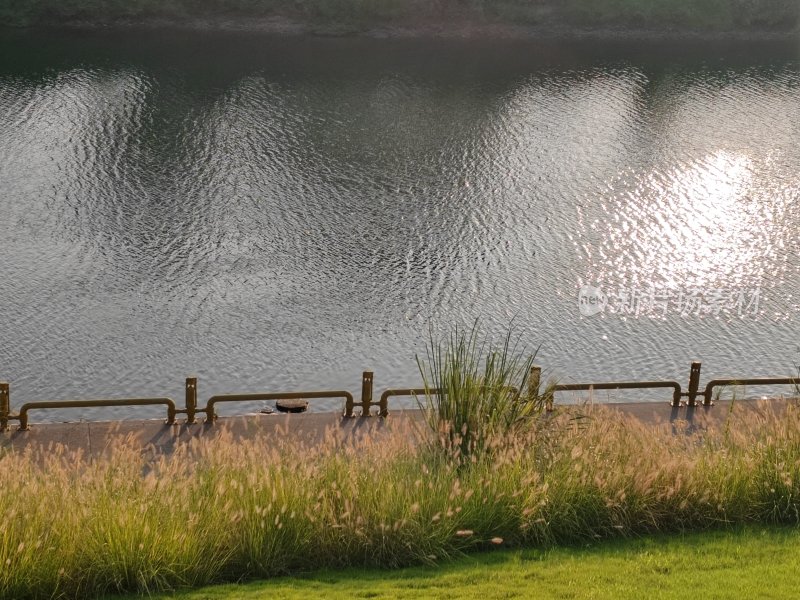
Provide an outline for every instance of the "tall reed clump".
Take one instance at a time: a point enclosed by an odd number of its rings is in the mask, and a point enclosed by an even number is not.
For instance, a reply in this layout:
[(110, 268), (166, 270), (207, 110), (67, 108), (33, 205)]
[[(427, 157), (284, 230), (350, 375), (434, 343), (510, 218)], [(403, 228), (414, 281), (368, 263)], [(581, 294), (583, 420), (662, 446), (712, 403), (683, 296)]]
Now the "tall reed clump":
[(496, 347), (480, 333), (477, 322), (470, 329), (456, 328), (442, 339), (437, 338), (430, 331), (425, 358), (415, 357), (424, 383), (425, 394), (418, 400), (430, 428), (447, 450), (456, 450), (465, 458), (485, 452), (489, 441), (520, 433), (533, 424), (533, 418), (542, 412), (545, 407), (544, 396), (528, 389), (529, 378), (536, 351), (529, 351), (510, 327), (501, 345)]
[(486, 441), (492, 450), (467, 461), (451, 453), (429, 451), (424, 431), (393, 415), (380, 427), (364, 426), (363, 433), (345, 440), (334, 430), (321, 442), (306, 442), (274, 433), (242, 441), (224, 432), (180, 446), (172, 456), (154, 456), (124, 438), (110, 444), (107, 455), (94, 459), (53, 447), (3, 455), (0, 466), (0, 599), (76, 598), (90, 599), (117, 592), (155, 593), (218, 582), (295, 573), (323, 567), (370, 566), (393, 567), (418, 563), (436, 563), (471, 550), (497, 546), (543, 546), (659, 532), (700, 530), (741, 523), (800, 524), (800, 409), (790, 403), (785, 412), (733, 410), (728, 428), (694, 434), (641, 424), (609, 409), (590, 407), (579, 422), (568, 411), (547, 418), (547, 426), (517, 430)]

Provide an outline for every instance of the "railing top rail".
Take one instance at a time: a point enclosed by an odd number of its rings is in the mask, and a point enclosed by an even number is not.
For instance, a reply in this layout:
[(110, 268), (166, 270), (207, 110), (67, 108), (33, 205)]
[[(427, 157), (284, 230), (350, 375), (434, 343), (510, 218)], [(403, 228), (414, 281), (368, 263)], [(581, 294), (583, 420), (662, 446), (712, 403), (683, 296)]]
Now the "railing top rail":
[(92, 408), (136, 406), (166, 405), (168, 413), (167, 424), (174, 424), (177, 409), (173, 400), (167, 397), (155, 397), (153, 398), (131, 398), (109, 399), (81, 400), (37, 401), (25, 403), (21, 407), (18, 415), (8, 418), (15, 418), (19, 420), (19, 430), (23, 431), (28, 430), (28, 414), (31, 410), (46, 409), (75, 408)]
[(800, 378), (791, 377), (777, 378), (761, 377), (763, 378), (734, 378), (716, 379), (710, 380), (705, 387), (717, 387), (723, 385), (800, 385)]
[(606, 382), (590, 383), (568, 384), (555, 384), (550, 388), (554, 391), (584, 391), (591, 388), (596, 389), (637, 389), (660, 388), (681, 388), (680, 383), (672, 381), (643, 381), (641, 382)]
[[(382, 394), (382, 396), (401, 396), (418, 395), (427, 393), (432, 394), (442, 394), (441, 388), (425, 387), (421, 387), (417, 388), (392, 388), (385, 390)], [(501, 388), (496, 388), (505, 390), (517, 394), (520, 392), (519, 388), (512, 386), (504, 386)], [(480, 389), (483, 391), (493, 389), (491, 386), (486, 386)]]
[(313, 391), (309, 392), (279, 392), (257, 393), (219, 394), (210, 397), (208, 402), (245, 401), (271, 400), (288, 399), (307, 399), (330, 398), (351, 398), (352, 394), (347, 391)]
[(353, 404), (353, 396), (350, 392), (342, 390), (335, 390), (331, 391), (323, 390), (321, 391), (281, 392), (247, 393), (237, 394), (220, 394), (210, 397), (206, 405), (206, 409), (197, 409), (197, 412), (204, 412), (206, 415), (207, 422), (212, 423), (217, 417), (214, 408), (216, 404), (226, 402), (266, 401), (271, 400), (310, 399), (337, 398), (341, 398), (345, 399), (349, 406)]
[(567, 384), (557, 384), (550, 387), (550, 391), (554, 392), (575, 391), (604, 390), (633, 389), (644, 389), (667, 388), (673, 389), (673, 397), (672, 402), (673, 406), (679, 406), (683, 395), (681, 386), (678, 382), (672, 381), (651, 381), (629, 382), (609, 382), (589, 383)]
[(385, 390), (381, 395), (381, 397), (404, 396), (420, 395), (425, 393), (436, 394), (440, 394), (441, 390), (438, 388), (423, 388), (393, 388)]
[(714, 379), (709, 381), (706, 386), (704, 393), (704, 405), (710, 405), (712, 402), (712, 395), (714, 388), (726, 386), (757, 386), (780, 385), (790, 385), (797, 386), (800, 390), (800, 378), (796, 377), (772, 378), (766, 376), (761, 378), (736, 378)]
[(99, 407), (127, 406), (134, 405), (159, 405), (169, 403), (175, 404), (173, 400), (167, 397), (155, 397), (151, 398), (119, 398), (83, 400), (34, 401), (23, 404), (20, 410), (27, 410), (47, 408)]

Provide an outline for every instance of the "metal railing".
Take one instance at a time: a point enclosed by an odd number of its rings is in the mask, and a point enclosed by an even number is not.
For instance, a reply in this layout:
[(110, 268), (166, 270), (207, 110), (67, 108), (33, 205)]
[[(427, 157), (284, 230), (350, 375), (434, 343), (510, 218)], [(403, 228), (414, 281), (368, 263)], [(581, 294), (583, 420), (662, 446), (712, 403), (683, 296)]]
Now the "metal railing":
[[(168, 397), (84, 400), (46, 401), (24, 403), (17, 414), (12, 413), (10, 407), (10, 385), (6, 382), (0, 382), (0, 431), (8, 431), (9, 421), (19, 421), (19, 430), (24, 431), (29, 428), (29, 411), (49, 409), (117, 407), (162, 405), (167, 407), (166, 425), (175, 424), (177, 415), (185, 414), (187, 424), (195, 424), (197, 413), (204, 413), (206, 424), (213, 424), (217, 418), (216, 405), (223, 403), (281, 400), (345, 399), (343, 416), (347, 418), (377, 416), (386, 418), (389, 414), (389, 398), (407, 396), (437, 395), (442, 393), (440, 389), (422, 387), (384, 390), (377, 403), (373, 399), (374, 373), (366, 370), (362, 375), (361, 399), (357, 404), (351, 392), (340, 390), (329, 391), (265, 392), (215, 395), (209, 398), (204, 408), (198, 408), (197, 395), (197, 378), (191, 377), (185, 379), (185, 408), (177, 409), (173, 400)], [(692, 362), (687, 391), (683, 392), (681, 385), (675, 381), (604, 382), (564, 384), (549, 384), (541, 391), (541, 368), (537, 366), (532, 367), (527, 384), (527, 398), (541, 399), (549, 410), (553, 409), (555, 394), (559, 392), (601, 390), (662, 389), (672, 389), (671, 407), (698, 407), (698, 397), (703, 396), (702, 406), (713, 406), (713, 390), (723, 386), (743, 386), (792, 385), (800, 394), (800, 377), (772, 378), (740, 378), (716, 379), (709, 381), (701, 395), (700, 388), (701, 362)], [(511, 388), (518, 396), (521, 390)], [(372, 412), (373, 406), (378, 408), (377, 414)]]
[(551, 386), (551, 392), (574, 391), (609, 390), (671, 388), (673, 391), (671, 404), (674, 406), (680, 405), (682, 396), (681, 387), (679, 383), (672, 381), (647, 381), (643, 382), (612, 382), (581, 384), (559, 384)]
[(784, 385), (790, 385), (794, 387), (796, 391), (800, 391), (800, 378), (752, 378), (750, 379), (717, 379), (709, 381), (705, 388), (703, 405), (708, 406), (712, 405), (712, 393), (714, 388), (726, 386), (761, 386)]
[(388, 399), (391, 397), (398, 397), (419, 396), (428, 394), (431, 395), (437, 395), (441, 393), (441, 390), (437, 388), (406, 388), (404, 389), (388, 389), (383, 392), (380, 398), (379, 405), (379, 416), (388, 416)]
[(33, 410), (50, 409), (77, 408), (110, 407), (143, 406), (163, 405), (167, 407), (167, 415), (166, 424), (174, 424), (178, 411), (173, 400), (167, 397), (149, 398), (114, 399), (90, 400), (71, 400), (31, 402), (23, 404), (18, 414), (12, 414), (10, 410), (10, 385), (6, 382), (0, 382), (0, 431), (7, 431), (9, 421), (14, 420), (19, 422), (19, 431), (25, 431), (29, 429), (29, 412)]
[[(420, 388), (388, 389), (383, 392), (380, 398), (379, 405), (379, 411), (378, 416), (388, 416), (388, 399), (391, 397), (414, 397), (428, 395), (433, 396), (442, 394), (441, 388)], [(503, 389), (514, 394), (519, 397), (520, 391), (517, 387), (509, 386)], [(538, 369), (538, 367), (534, 367), (531, 372), (533, 375), (534, 369)], [(481, 388), (484, 391), (489, 388)], [(529, 377), (529, 388), (531, 379)]]
[[(685, 406), (691, 408), (698, 406), (697, 398), (702, 395), (703, 399), (702, 405), (707, 407), (713, 405), (712, 394), (714, 388), (733, 385), (792, 385), (800, 394), (800, 378), (791, 377), (783, 378), (716, 379), (708, 382), (704, 392), (700, 393), (700, 380), (702, 363), (695, 361), (691, 365), (687, 392), (683, 392), (680, 384), (675, 381), (610, 382), (579, 384), (558, 384), (550, 386), (544, 393), (551, 396), (548, 406), (552, 408), (552, 393), (566, 391), (641, 389), (671, 388), (673, 392), (670, 406), (677, 407)], [(682, 398), (686, 398), (685, 404)]]
[(28, 420), (28, 412), (32, 410), (47, 409), (78, 408), (88, 408), (100, 406), (107, 407), (142, 406), (163, 405), (167, 406), (167, 417), (166, 424), (174, 424), (177, 410), (175, 404), (170, 398), (162, 398), (107, 399), (101, 400), (78, 400), (34, 402), (23, 404), (18, 415), (8, 417), (19, 421), (19, 430), (25, 431), (29, 429)]
[[(197, 377), (186, 378), (185, 391), (185, 409), (177, 410), (178, 414), (187, 414), (187, 423), (192, 424), (196, 422), (196, 413), (205, 413), (207, 422), (212, 423), (218, 418), (214, 407), (219, 403), (279, 400), (313, 399), (332, 398), (344, 398), (346, 402), (346, 416), (352, 416), (354, 400), (352, 394), (346, 391), (279, 392), (251, 393), (214, 395), (208, 400), (205, 408), (197, 409)], [(363, 376), (366, 380), (367, 373), (366, 371)]]
[[(280, 400), (309, 399), (338, 398), (345, 398), (346, 402), (353, 403), (353, 397), (349, 392), (343, 391), (313, 391), (311, 392), (267, 393), (218, 395), (213, 396), (208, 400), (206, 408), (199, 411), (205, 413), (207, 422), (212, 422), (216, 420), (215, 406), (217, 403), (238, 402)], [(353, 416), (351, 413), (345, 416)]]
[[(342, 390), (336, 391), (264, 392), (215, 395), (209, 398), (204, 408), (198, 408), (197, 396), (198, 388), (197, 377), (190, 377), (185, 379), (185, 407), (180, 409), (176, 407), (175, 402), (168, 397), (156, 398), (104, 399), (94, 400), (64, 400), (31, 402), (23, 404), (18, 414), (12, 413), (10, 406), (10, 386), (8, 382), (0, 382), (0, 431), (8, 431), (10, 421), (19, 421), (19, 431), (29, 430), (29, 411), (42, 409), (93, 408), (163, 405), (167, 407), (167, 418), (164, 424), (171, 425), (176, 422), (176, 416), (180, 414), (186, 415), (186, 424), (194, 424), (198, 413), (204, 413), (206, 423), (211, 424), (217, 419), (216, 406), (221, 403), (246, 402), (276, 400), (321, 399), (333, 399), (340, 398), (345, 400), (344, 417), (371, 416), (371, 408), (377, 404), (372, 401), (373, 391), (373, 372), (364, 372), (362, 376), (362, 395), (360, 403), (356, 404), (353, 396), (350, 392)], [(381, 416), (387, 416), (389, 411), (383, 408)], [(360, 407), (360, 414), (356, 414), (356, 407)]]

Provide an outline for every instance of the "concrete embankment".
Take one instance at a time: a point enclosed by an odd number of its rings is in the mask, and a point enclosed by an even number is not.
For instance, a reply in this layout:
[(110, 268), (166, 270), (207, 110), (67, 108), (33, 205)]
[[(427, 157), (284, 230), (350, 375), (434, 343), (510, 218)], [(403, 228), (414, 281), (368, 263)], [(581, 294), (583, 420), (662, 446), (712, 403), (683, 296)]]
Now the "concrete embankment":
[[(328, 435), (337, 437), (340, 441), (355, 440), (366, 435), (382, 435), (395, 430), (404, 431), (411, 425), (421, 423), (421, 413), (416, 410), (393, 412), (386, 420), (378, 417), (358, 418), (345, 418), (336, 413), (313, 413), (278, 415), (253, 415), (234, 417), (221, 417), (212, 425), (202, 423), (166, 425), (158, 420), (136, 420), (113, 422), (86, 422), (51, 424), (33, 424), (28, 431), (11, 430), (0, 434), (0, 448), (9, 451), (21, 451), (60, 444), (70, 451), (79, 451), (88, 456), (97, 457), (104, 455), (114, 443), (123, 440), (158, 454), (169, 454), (181, 445), (200, 438), (212, 440), (221, 436), (244, 439), (262, 436), (278, 438), (288, 436), (311, 443), (321, 441)], [(634, 417), (646, 424), (671, 428), (677, 434), (690, 434), (721, 426), (733, 411), (751, 411), (754, 416), (769, 411), (782, 412), (789, 403), (798, 400), (773, 399), (769, 400), (738, 400), (733, 407), (730, 402), (722, 401), (710, 407), (676, 408), (663, 403), (632, 403), (603, 405), (609, 409)], [(592, 408), (582, 407), (583, 412)]]

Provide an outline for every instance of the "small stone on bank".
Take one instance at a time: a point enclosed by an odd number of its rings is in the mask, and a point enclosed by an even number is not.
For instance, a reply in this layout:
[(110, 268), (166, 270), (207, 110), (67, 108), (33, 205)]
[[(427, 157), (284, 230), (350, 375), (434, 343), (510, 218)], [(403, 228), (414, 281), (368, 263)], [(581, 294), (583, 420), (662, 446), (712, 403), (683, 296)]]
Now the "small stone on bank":
[(288, 413), (301, 413), (306, 411), (308, 407), (308, 401), (302, 399), (292, 400), (294, 399), (276, 400), (276, 407), (278, 411)]

